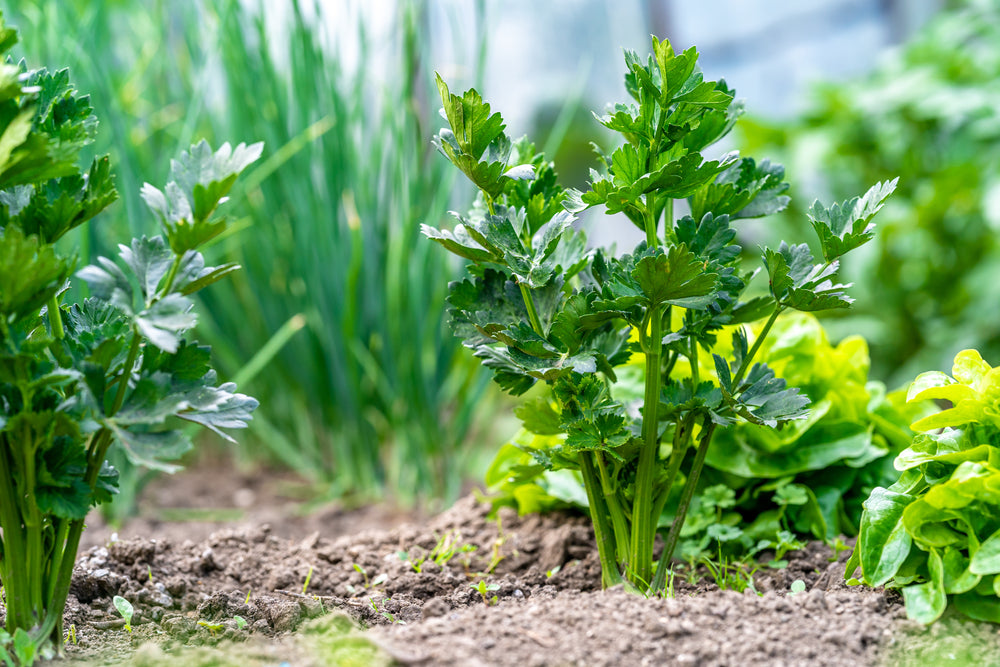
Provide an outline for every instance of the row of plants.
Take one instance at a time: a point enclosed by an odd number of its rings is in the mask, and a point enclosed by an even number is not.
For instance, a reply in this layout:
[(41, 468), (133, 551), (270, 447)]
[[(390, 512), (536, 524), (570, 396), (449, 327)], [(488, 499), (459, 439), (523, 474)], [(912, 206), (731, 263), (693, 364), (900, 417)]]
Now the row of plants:
[[(224, 0), (181, 4), (162, 0), (107, 3), (69, 0), (57, 3), (14, 3), (9, 13), (27, 39), (20, 52), (31, 62), (68, 65), (78, 86), (89, 93), (105, 128), (87, 153), (111, 153), (113, 173), (124, 192), (137, 191), (144, 179), (166, 177), (162, 154), (173, 155), (202, 136), (218, 144), (235, 136), (264, 140), (270, 152), (236, 187), (233, 228), (252, 233), (254, 244), (227, 234), (214, 238), (206, 252), (215, 263), (239, 263), (245, 270), (198, 300), (204, 305), (199, 334), (211, 343), (221, 372), (263, 399), (240, 458), (290, 467), (326, 496), (372, 499), (391, 489), (401, 503), (457, 497), (463, 479), (483, 469), (484, 454), (464, 444), (488, 424), (488, 377), (466, 358), (442, 321), (447, 282), (460, 268), (417, 241), (420, 220), (444, 217), (455, 187), (451, 171), (434, 159), (425, 134), (435, 92), (421, 65), (431, 57), (429, 4), (411, 1), (394, 5), (391, 30), (402, 37), (391, 50), (376, 44), (363, 17), (329, 41), (323, 31), (328, 10), (314, 0), (294, 0), (278, 20), (264, 4)], [(108, 211), (104, 225), (72, 231), (67, 239), (87, 262), (114, 252), (121, 237), (154, 233), (140, 201), (126, 201)], [(147, 474), (118, 457), (123, 498), (108, 509), (118, 519), (130, 512)], [(354, 67), (340, 56), (356, 49)], [(454, 47), (460, 54), (468, 46), (456, 36)]]

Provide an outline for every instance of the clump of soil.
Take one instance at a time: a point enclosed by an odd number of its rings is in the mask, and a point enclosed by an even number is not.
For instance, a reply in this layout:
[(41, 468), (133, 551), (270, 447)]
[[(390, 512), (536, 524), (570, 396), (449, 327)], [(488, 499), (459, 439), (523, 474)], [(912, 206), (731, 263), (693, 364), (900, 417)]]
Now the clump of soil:
[[(423, 522), (338, 536), (322, 530), (290, 540), (265, 525), (224, 529), (198, 540), (131, 538), (88, 549), (79, 557), (65, 619), (65, 627), (73, 626), (78, 643), (67, 648), (69, 660), (121, 658), (133, 664), (156, 665), (190, 645), (224, 643), (223, 662), (188, 651), (170, 664), (274, 664), (276, 657), (304, 665), (337, 664), (331, 651), (362, 651), (359, 665), (382, 660), (408, 665), (655, 665), (808, 664), (812, 665), (913, 664), (913, 654), (940, 661), (935, 634), (907, 620), (898, 594), (843, 584), (844, 552), (837, 559), (821, 542), (787, 555), (787, 569), (758, 569), (747, 591), (720, 590), (709, 578), (692, 583), (680, 575), (673, 580), (673, 598), (648, 600), (621, 590), (600, 591), (600, 566), (587, 518), (560, 514), (521, 517), (502, 509), (497, 519), (488, 517), (488, 507), (469, 496), (444, 513)], [(952, 620), (948, 635), (979, 638), (983, 660), (996, 640), (996, 627)], [(128, 636), (110, 599), (118, 594), (133, 602), (135, 632)], [(977, 652), (976, 641), (953, 644), (964, 659)], [(790, 593), (796, 579), (806, 584), (802, 593)], [(472, 587), (484, 580), (485, 595)], [(152, 640), (156, 647), (135, 648)]]

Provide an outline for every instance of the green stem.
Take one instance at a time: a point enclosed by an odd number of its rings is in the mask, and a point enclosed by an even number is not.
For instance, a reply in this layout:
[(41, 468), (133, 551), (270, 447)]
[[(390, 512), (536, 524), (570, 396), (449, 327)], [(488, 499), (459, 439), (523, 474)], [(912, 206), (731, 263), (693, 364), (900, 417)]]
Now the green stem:
[[(654, 503), (655, 516), (659, 518), (663, 508), (668, 500), (682, 463), (688, 450), (691, 430), (694, 418), (693, 414), (689, 413), (687, 417), (676, 425), (673, 439), (671, 454), (668, 465), (666, 480)], [(669, 562), (661, 556), (651, 586), (652, 591), (659, 591), (664, 589), (666, 582), (666, 573)]]
[(661, 562), (669, 563), (673, 557), (687, 513), (695, 491), (716, 424), (712, 422), (708, 422), (702, 435), (696, 455), (682, 494), (675, 517), (661, 555)]
[(611, 527), (608, 523), (608, 511), (603, 496), (600, 491), (600, 485), (589, 453), (582, 451), (579, 455), (579, 463), (588, 499), (602, 570), (602, 586), (606, 588), (616, 585), (622, 581), (621, 575), (618, 569), (613, 536)]
[(743, 360), (740, 367), (735, 375), (732, 383), (734, 390), (739, 386), (757, 353), (777, 318), (786, 307), (778, 304), (754, 342), (747, 355)]
[(668, 198), (664, 205), (665, 235), (665, 237), (675, 240), (675, 233), (673, 227), (673, 198)]
[(700, 370), (698, 359), (698, 346), (695, 338), (691, 337), (689, 340), (689, 357), (691, 373), (692, 391), (696, 393), (700, 382), (699, 376)]
[(656, 474), (659, 443), (658, 439), (659, 427), (658, 412), (661, 388), (662, 315), (661, 306), (656, 306), (649, 314), (650, 334), (646, 335), (644, 326), (640, 335), (646, 357), (644, 405), (642, 416), (642, 439), (636, 476), (631, 541), (632, 581), (644, 586), (650, 581), (652, 574), (652, 555), (656, 524), (656, 518), (652, 516), (653, 504), (653, 484)]
[(53, 520), (56, 525), (54, 541), (53, 543), (51, 564), (47, 584), (48, 582), (46, 593), (47, 599), (51, 600), (54, 594), (58, 571), (60, 570), (63, 559), (65, 555), (65, 543), (69, 530), (69, 521), (64, 519), (57, 519)]
[[(71, 583), (73, 570), (81, 536), (84, 528), (84, 519), (77, 519), (70, 522), (67, 533), (64, 551), (58, 571), (54, 573), (55, 581), (44, 620), (30, 635), (35, 642), (40, 642), (48, 638), (52, 639), (56, 647), (61, 647), (61, 628), (62, 616)], [(92, 491), (96, 488), (98, 477), (108, 449), (112, 442), (111, 432), (103, 427), (95, 436), (88, 452), (88, 462), (85, 482)]]
[(528, 286), (523, 283), (518, 283), (521, 292), (531, 325), (536, 334), (543, 338), (545, 337), (543, 329), (536, 310), (532, 295)]
[(607, 503), (613, 529), (619, 565), (623, 566), (623, 570), (627, 571), (628, 564), (625, 560), (629, 552), (629, 534), (628, 523), (618, 498), (617, 492), (612, 483), (601, 451), (594, 451), (594, 458), (604, 497)]
[(15, 488), (15, 482), (9, 457), (12, 450), (8, 436), (0, 436), (0, 527), (3, 531), (2, 575), (6, 598), (6, 630), (11, 633), (18, 627), (30, 627), (34, 622), (31, 612), (28, 596), (30, 590), (25, 565), (27, 561), (20, 509)]
[(127, 388), (141, 345), (141, 336), (137, 333), (133, 333), (133, 337), (127, 358), (123, 368), (113, 406), (108, 416), (113, 416), (121, 407), (124, 401)]
[(646, 194), (646, 214), (645, 227), (647, 247), (652, 248), (660, 246), (657, 230), (658, 224), (658, 219), (656, 215), (655, 207), (656, 197), (652, 192)]
[(61, 316), (61, 311), (59, 303), (59, 299), (57, 295), (53, 295), (49, 302), (47, 310), (49, 316), (49, 320), (53, 336), (58, 340), (65, 338), (65, 331)]
[(174, 260), (168, 273), (166, 279), (162, 293), (164, 296), (170, 293), (178, 271), (183, 256), (174, 254)]
[(42, 544), (42, 519), (35, 496), (36, 477), (35, 462), (35, 454), (38, 441), (26, 421), (22, 431), (20, 447), (21, 459), (19, 467), (23, 476), (24, 488), (21, 494), (23, 501), (21, 508), (22, 521), (26, 539), (25, 546), (25, 562), (21, 565), (26, 571), (30, 587), (28, 597), (33, 614), (41, 614), (46, 607), (42, 594), (43, 584), (43, 576), (42, 571), (45, 561)]

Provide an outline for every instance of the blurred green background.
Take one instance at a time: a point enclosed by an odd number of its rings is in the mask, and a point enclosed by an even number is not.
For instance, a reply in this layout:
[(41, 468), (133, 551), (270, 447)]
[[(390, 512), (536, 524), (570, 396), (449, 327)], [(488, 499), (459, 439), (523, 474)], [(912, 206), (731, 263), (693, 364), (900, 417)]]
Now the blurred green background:
[[(207, 294), (198, 336), (212, 345), (222, 374), (262, 402), (236, 456), (243, 461), (291, 469), (323, 497), (364, 501), (387, 496), (403, 505), (454, 500), (516, 428), (505, 420), (510, 411), (447, 329), (444, 302), (447, 284), (462, 268), (418, 235), (421, 221), (436, 225), (470, 196), (428, 142), (440, 123), (433, 71), (439, 70), (456, 90), (475, 85), (510, 121), (509, 134), (528, 133), (554, 157), (568, 185), (583, 187), (592, 159), (588, 141), (603, 141), (589, 112), (620, 97), (620, 47), (646, 50), (650, 31), (701, 50), (708, 77), (726, 76), (751, 113), (739, 126), (740, 150), (786, 163), (794, 206), (769, 228), (746, 227), (747, 247), (795, 228), (795, 237), (806, 238), (804, 210), (815, 197), (845, 198), (877, 181), (900, 175), (900, 188), (881, 215), (875, 244), (845, 267), (858, 303), (854, 310), (826, 323), (834, 337), (860, 331), (871, 341), (874, 377), (897, 387), (924, 369), (946, 369), (956, 349), (978, 346), (993, 364), (1000, 360), (1000, 118), (1000, 0), (943, 3), (821, 0), (804, 3), (677, 2), (567, 3), (410, 1), (362, 3), (339, 1), (20, 0), (1, 4), (9, 23), (19, 28), (28, 66), (69, 67), (78, 89), (90, 93), (102, 126), (94, 152), (111, 153), (123, 202), (77, 237), (83, 262), (110, 253), (129, 235), (158, 233), (136, 194), (144, 181), (163, 182), (171, 155), (202, 136), (214, 143), (264, 140), (265, 157), (233, 196), (237, 225), (210, 249), (214, 261), (238, 261), (245, 269)], [(119, 515), (130, 511), (145, 473), (125, 469)], [(614, 221), (600, 216), (597, 244), (620, 239)]]

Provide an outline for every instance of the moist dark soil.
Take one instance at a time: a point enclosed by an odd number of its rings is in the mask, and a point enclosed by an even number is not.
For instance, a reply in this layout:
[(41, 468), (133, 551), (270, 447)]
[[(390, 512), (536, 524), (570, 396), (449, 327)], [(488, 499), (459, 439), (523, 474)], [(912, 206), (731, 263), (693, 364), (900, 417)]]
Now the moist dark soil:
[[(950, 618), (928, 629), (906, 619), (899, 594), (843, 584), (845, 552), (837, 557), (821, 542), (787, 555), (787, 569), (757, 569), (746, 591), (720, 590), (711, 576), (674, 576), (672, 598), (646, 599), (620, 589), (600, 590), (600, 567), (587, 518), (562, 514), (519, 517), (507, 509), (490, 518), (487, 506), (469, 495), (440, 515), (399, 525), (406, 513), (371, 508), (355, 512), (329, 507), (310, 518), (302, 517), (270, 490), (255, 490), (255, 500), (234, 527), (218, 529), (222, 521), (176, 523), (142, 518), (119, 531), (117, 541), (95, 544), (80, 554), (64, 621), (77, 643), (67, 642), (64, 660), (75, 663), (155, 665), (369, 665), (853, 665), (1000, 664), (998, 627)], [(136, 611), (131, 634), (111, 602), (115, 594), (130, 600)], [(209, 474), (202, 480), (219, 487), (219, 477)], [(263, 524), (257, 516), (273, 516), (274, 524)], [(804, 583), (804, 591), (792, 593), (795, 581)]]

